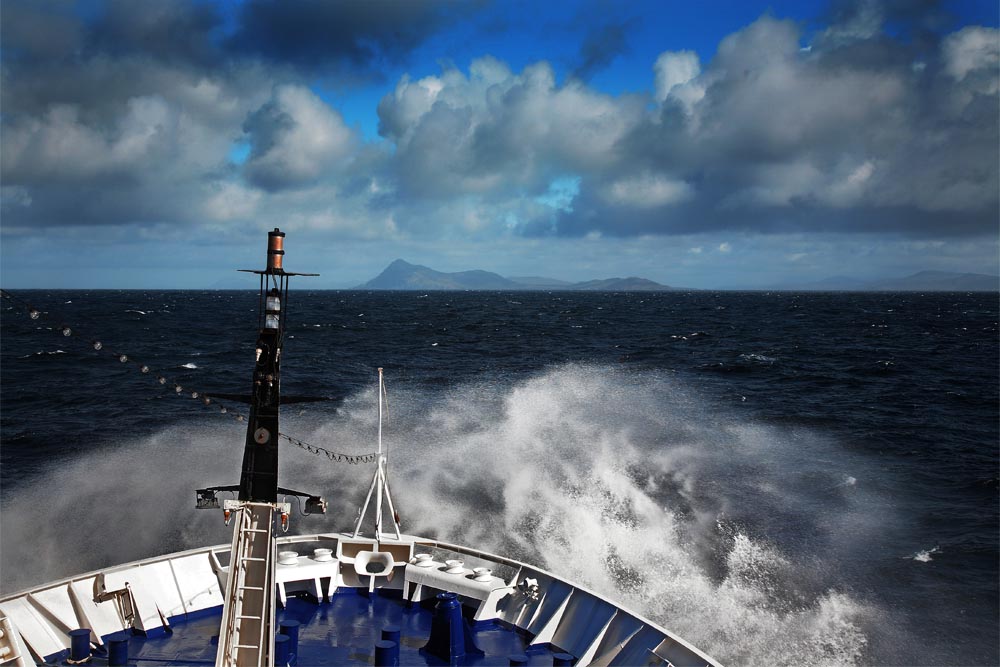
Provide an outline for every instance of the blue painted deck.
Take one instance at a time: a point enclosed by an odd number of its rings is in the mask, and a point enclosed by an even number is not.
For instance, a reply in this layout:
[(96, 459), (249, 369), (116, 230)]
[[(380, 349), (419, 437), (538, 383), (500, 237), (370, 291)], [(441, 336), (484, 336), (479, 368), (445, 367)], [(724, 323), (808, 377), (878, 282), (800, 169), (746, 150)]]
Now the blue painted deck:
[[(276, 627), (284, 620), (295, 620), (301, 624), (296, 666), (303, 667), (334, 665), (374, 665), (374, 645), (384, 627), (394, 625), (400, 628), (400, 665), (445, 665), (449, 663), (420, 652), (430, 634), (433, 609), (415, 604), (411, 605), (399, 597), (346, 591), (336, 594), (330, 603), (318, 603), (311, 597), (289, 597), (287, 607), (276, 611)], [(218, 613), (191, 619), (171, 619), (172, 632), (156, 637), (135, 636), (130, 639), (129, 664), (141, 667), (214, 664), (221, 616), (220, 607)], [(508, 666), (510, 654), (525, 654), (529, 638), (499, 623), (485, 623), (472, 630), (476, 646), (486, 654), (456, 664), (480, 666)], [(553, 649), (533, 647), (528, 659), (530, 665), (553, 665)], [(107, 665), (106, 659), (95, 654), (89, 665)]]

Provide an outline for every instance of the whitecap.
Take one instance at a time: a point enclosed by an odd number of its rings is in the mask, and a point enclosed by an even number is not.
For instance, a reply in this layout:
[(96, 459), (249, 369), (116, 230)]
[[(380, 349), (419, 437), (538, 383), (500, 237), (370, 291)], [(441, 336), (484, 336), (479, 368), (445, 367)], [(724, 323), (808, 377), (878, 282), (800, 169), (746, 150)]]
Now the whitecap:
[(179, 367), (183, 368), (192, 369), (196, 369), (198, 368), (196, 364), (189, 362), (184, 364), (183, 364)]
[(920, 562), (929, 562), (934, 559), (931, 558), (932, 554), (939, 553), (941, 549), (937, 546), (936, 546), (929, 550), (919, 551), (911, 557), (913, 561), (914, 560)]
[(124, 312), (129, 313), (134, 313), (142, 315), (146, 315), (147, 313), (146, 311), (138, 310), (127, 310)]
[(767, 364), (773, 364), (776, 360), (774, 357), (770, 357), (762, 354), (754, 353), (747, 353), (739, 355), (740, 360), (758, 363)]

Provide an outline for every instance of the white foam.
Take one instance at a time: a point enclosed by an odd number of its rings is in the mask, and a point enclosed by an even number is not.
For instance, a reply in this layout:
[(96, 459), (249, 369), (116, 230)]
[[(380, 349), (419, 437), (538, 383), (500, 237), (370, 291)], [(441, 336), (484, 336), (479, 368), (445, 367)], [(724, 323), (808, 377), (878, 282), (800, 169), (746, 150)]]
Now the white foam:
[(195, 363), (189, 362), (184, 364), (183, 363), (180, 367), (182, 368), (191, 369), (197, 369), (198, 367)]
[[(801, 562), (783, 552), (768, 535), (748, 532), (726, 519), (735, 508), (776, 501), (801, 514), (811, 510), (790, 481), (829, 464), (813, 463), (824, 443), (722, 418), (706, 411), (703, 400), (672, 377), (566, 365), (509, 387), (486, 382), (432, 394), (388, 384), (393, 397), (393, 419), (385, 441), (394, 496), (406, 532), (463, 543), (537, 564), (591, 588), (660, 623), (727, 664), (851, 665), (862, 661), (872, 609), (839, 589), (836, 578), (803, 594), (800, 584), (816, 575), (818, 553)], [(238, 479), (244, 429), (222, 421), (175, 427), (138, 441), (105, 445), (49, 471), (31, 487), (5, 496), (3, 553), (5, 591), (126, 560), (199, 545), (228, 543), (230, 535), (219, 512), (193, 510), (192, 489)], [(291, 447), (282, 456), (280, 484), (328, 496), (328, 515), (294, 519), (292, 532), (319, 532), (348, 529), (370, 481), (371, 467), (337, 465)], [(311, 443), (357, 454), (375, 450), (375, 391), (370, 389), (347, 398), (334, 414), (314, 412), (311, 421), (286, 415), (281, 430)], [(840, 505), (819, 521), (837, 545), (881, 530), (882, 514), (861, 515)]]

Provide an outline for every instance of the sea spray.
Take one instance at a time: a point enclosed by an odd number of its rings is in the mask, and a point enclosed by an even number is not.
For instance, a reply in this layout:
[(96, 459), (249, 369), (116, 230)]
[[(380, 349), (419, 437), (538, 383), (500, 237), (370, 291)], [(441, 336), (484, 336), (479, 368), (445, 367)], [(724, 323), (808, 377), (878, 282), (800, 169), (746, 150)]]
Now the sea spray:
[[(829, 533), (845, 536), (829, 507), (846, 520), (875, 527), (883, 519), (868, 516), (838, 484), (847, 472), (822, 457), (830, 445), (822, 437), (732, 423), (674, 377), (658, 373), (625, 373), (605, 367), (561, 366), (511, 384), (485, 382), (465, 384), (432, 393), (389, 383), (391, 421), (386, 430), (390, 480), (406, 533), (430, 535), (529, 561), (591, 588), (660, 623), (728, 664), (845, 665), (864, 661), (873, 607), (841, 587), (838, 568), (817, 550)], [(194, 488), (238, 482), (244, 434), (238, 426), (202, 419), (140, 441), (103, 444), (5, 499), (3, 552), (4, 590), (172, 550), (229, 542), (220, 512), (194, 511)], [(350, 529), (372, 473), (370, 466), (335, 465), (290, 446), (282, 450), (281, 484), (322, 493), (332, 501), (328, 516), (292, 519), (295, 533)], [(282, 430), (315, 444), (352, 454), (374, 450), (375, 396), (371, 389), (350, 396), (335, 413), (321, 409), (284, 420)], [(775, 526), (755, 516), (781, 506), (781, 524), (790, 523), (805, 536), (792, 554), (776, 547), (768, 532)], [(818, 487), (810, 481), (818, 475), (827, 481)]]
[[(723, 661), (736, 664), (855, 664), (863, 659), (867, 645), (863, 625), (871, 611), (867, 605), (836, 589), (835, 566), (817, 566), (815, 553), (800, 567), (767, 542), (767, 536), (727, 535), (718, 522), (735, 513), (734, 522), (746, 520), (763, 482), (774, 498), (786, 496), (782, 476), (814, 475), (826, 462), (803, 468), (810, 458), (792, 449), (821, 449), (829, 443), (792, 441), (781, 431), (724, 423), (704, 408), (700, 399), (675, 381), (657, 374), (630, 375), (604, 368), (563, 366), (517, 385), (492, 405), (482, 404), (482, 389), (453, 393), (438, 407), (428, 406), (424, 419), (404, 428), (405, 453), (396, 457), (396, 475), (407, 481), (394, 487), (418, 520), (417, 533), (436, 529), (442, 538), (517, 555), (592, 588), (669, 627)], [(797, 523), (821, 533), (815, 524), (837, 521), (824, 517), (797, 516)], [(809, 510), (819, 500), (784, 509), (787, 515)], [(794, 501), (806, 492), (792, 483), (786, 499)], [(842, 479), (842, 473), (834, 468), (825, 473), (830, 481)], [(785, 458), (789, 464), (780, 470), (766, 467)]]

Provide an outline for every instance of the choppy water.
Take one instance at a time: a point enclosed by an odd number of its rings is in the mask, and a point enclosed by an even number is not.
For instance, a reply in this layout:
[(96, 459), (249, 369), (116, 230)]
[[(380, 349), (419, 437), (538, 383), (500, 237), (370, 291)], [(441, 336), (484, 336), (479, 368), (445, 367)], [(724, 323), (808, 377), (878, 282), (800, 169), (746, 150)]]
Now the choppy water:
[[(998, 319), (996, 294), (925, 294), (657, 293), (653, 294), (292, 292), (283, 366), (283, 395), (327, 395), (332, 401), (290, 405), (283, 411), (282, 432), (335, 451), (361, 453), (374, 449), (376, 366), (385, 367), (391, 419), (386, 433), (394, 495), (407, 532), (433, 535), (532, 561), (609, 595), (666, 625), (726, 663), (792, 665), (907, 664), (998, 664)], [(189, 391), (243, 393), (248, 389), (257, 321), (255, 292), (18, 292), (46, 314), (36, 321), (6, 301), (2, 313), (2, 531), (0, 583), (5, 591), (106, 564), (230, 538), (217, 513), (193, 510), (195, 487), (238, 482), (244, 427), (189, 397)], [(289, 445), (282, 458), (282, 484), (322, 493), (333, 500), (329, 515), (296, 520), (293, 530), (329, 530), (351, 525), (371, 475), (369, 467), (330, 463)], [(57, 331), (65, 323), (75, 329), (68, 339)]]

